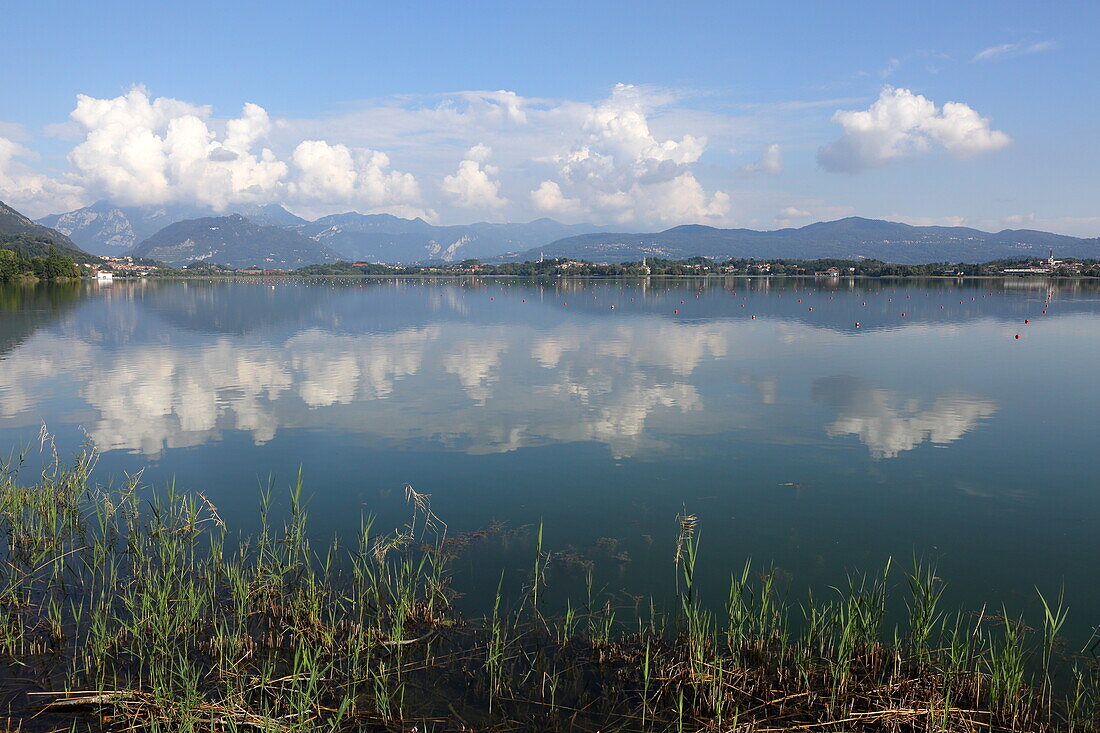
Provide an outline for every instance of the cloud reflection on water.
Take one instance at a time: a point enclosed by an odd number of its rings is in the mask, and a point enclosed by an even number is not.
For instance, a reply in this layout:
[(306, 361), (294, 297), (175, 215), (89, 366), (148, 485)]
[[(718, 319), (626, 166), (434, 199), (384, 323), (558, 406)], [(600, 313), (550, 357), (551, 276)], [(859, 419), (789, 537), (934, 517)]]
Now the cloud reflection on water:
[(879, 388), (865, 381), (848, 376), (833, 376), (816, 379), (811, 392), (816, 401), (834, 411), (836, 419), (824, 427), (830, 437), (853, 435), (869, 448), (872, 457), (876, 459), (897, 457), (901, 452), (912, 450), (925, 441), (941, 446), (956, 441), (976, 427), (981, 420), (991, 417), (997, 410), (997, 405), (990, 400), (959, 394), (938, 397), (926, 405), (919, 400), (888, 389)]
[[(472, 454), (499, 453), (532, 446), (589, 441), (602, 443), (615, 458), (688, 451), (693, 437), (752, 432), (756, 441), (790, 443), (820, 432), (789, 397), (811, 381), (813, 399), (836, 413), (822, 433), (832, 438), (855, 434), (875, 458), (892, 458), (925, 442), (943, 445), (957, 440), (998, 409), (991, 400), (954, 393), (922, 400), (847, 377), (816, 378), (804, 369), (788, 373), (791, 356), (804, 357), (806, 349), (843, 350), (844, 336), (794, 321), (703, 320), (682, 322), (641, 314), (627, 320), (587, 319), (551, 322), (439, 320), (428, 314), (416, 325), (375, 332), (341, 325), (343, 316), (305, 300), (301, 311), (319, 316), (252, 335), (233, 329), (197, 336), (180, 329), (194, 321), (196, 303), (227, 319), (219, 291), (200, 291), (193, 301), (181, 290), (158, 295), (153, 311), (163, 321), (142, 331), (133, 324), (149, 323), (148, 311), (140, 301), (116, 302), (95, 317), (39, 332), (0, 360), (0, 416), (7, 424), (78, 419), (101, 449), (130, 451), (154, 458), (171, 449), (217, 442), (225, 431), (246, 431), (257, 445), (271, 441), (281, 430), (297, 428), (328, 430), (399, 448), (429, 446)], [(462, 294), (448, 288), (443, 297), (428, 296), (429, 309), (468, 309)], [(249, 299), (237, 304), (242, 313), (264, 312), (263, 292), (247, 291)], [(60, 412), (54, 403), (63, 383), (74, 395)]]
[[(656, 440), (644, 436), (646, 422), (656, 410), (684, 413), (703, 409), (696, 387), (685, 380), (702, 360), (725, 353), (719, 326), (656, 325), (652, 328), (618, 327), (602, 334), (571, 332), (550, 334), (526, 327), (430, 326), (385, 334), (349, 335), (308, 328), (279, 343), (239, 344), (225, 335), (193, 347), (140, 343), (109, 347), (44, 332), (0, 363), (0, 416), (10, 418), (36, 410), (51, 388), (48, 382), (71, 381), (95, 417), (84, 426), (101, 450), (126, 450), (157, 457), (165, 448), (189, 447), (218, 439), (222, 430), (246, 431), (257, 445), (271, 440), (279, 429), (291, 427), (332, 427), (373, 435), (394, 443), (426, 439), (470, 453), (499, 452), (531, 445), (592, 440), (607, 444), (617, 456), (627, 456)], [(420, 377), (401, 389), (400, 381)]]

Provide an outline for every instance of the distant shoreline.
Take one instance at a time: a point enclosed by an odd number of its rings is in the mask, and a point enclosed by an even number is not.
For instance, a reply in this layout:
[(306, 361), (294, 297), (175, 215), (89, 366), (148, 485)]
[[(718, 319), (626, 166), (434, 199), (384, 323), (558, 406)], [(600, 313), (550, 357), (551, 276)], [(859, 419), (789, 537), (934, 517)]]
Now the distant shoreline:
[[(626, 274), (602, 275), (538, 275), (451, 273), (403, 274), (339, 274), (323, 275), (288, 272), (257, 275), (246, 275), (238, 273), (223, 274), (181, 275), (176, 274), (135, 276), (116, 275), (115, 281), (162, 280), (223, 280), (258, 281), (274, 279), (333, 280), (385, 280), (400, 279), (417, 280), (440, 279), (454, 280), (474, 278), (485, 279), (567, 280), (637, 280), (670, 279), (685, 280), (704, 279), (790, 279), (824, 281), (905, 279), (910, 280), (1035, 280), (1098, 280), (1100, 277), (1091, 275), (920, 275), (849, 275), (833, 278), (809, 275), (767, 274), (751, 274), (632, 275)], [(96, 278), (81, 278), (92, 282)]]

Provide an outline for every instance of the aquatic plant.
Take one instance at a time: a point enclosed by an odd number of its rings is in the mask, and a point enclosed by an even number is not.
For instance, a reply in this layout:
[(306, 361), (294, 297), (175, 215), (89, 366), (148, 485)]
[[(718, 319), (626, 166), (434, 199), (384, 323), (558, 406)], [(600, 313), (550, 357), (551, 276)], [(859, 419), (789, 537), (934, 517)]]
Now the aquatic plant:
[[(795, 604), (781, 591), (775, 570), (746, 563), (731, 577), (724, 618), (702, 601), (696, 568), (702, 546), (699, 518), (685, 513), (678, 518), (678, 540), (672, 549), (679, 604), (669, 612), (625, 606), (596, 588), (588, 567), (585, 598), (565, 600), (562, 615), (548, 615), (547, 590), (555, 581), (553, 554), (544, 550), (542, 526), (534, 540), (534, 559), (521, 594), (509, 595), (502, 572), (486, 619), (466, 619), (457, 614), (450, 562), (471, 540), (453, 535), (431, 508), (430, 497), (407, 487), (408, 524), (380, 534), (367, 516), (352, 543), (312, 539), (301, 475), (290, 490), (285, 515), (277, 518), (271, 485), (258, 495), (259, 529), (246, 538), (235, 535), (204, 495), (143, 486), (140, 474), (111, 489), (94, 484), (95, 452), (88, 450), (67, 464), (56, 459), (28, 484), (19, 478), (19, 457), (0, 470), (0, 663), (13, 714), (27, 731), (34, 727), (154, 731), (465, 730), (693, 731), (868, 730), (1094, 731), (1100, 729), (1100, 676), (1091, 655), (1070, 654), (1061, 635), (1068, 613), (1063, 601), (1040, 597), (1045, 616), (1036, 632), (1006, 612), (951, 613), (941, 608), (942, 585), (933, 568), (915, 559), (902, 584), (892, 583), (893, 564)], [(902, 623), (888, 627), (891, 604), (908, 609)]]

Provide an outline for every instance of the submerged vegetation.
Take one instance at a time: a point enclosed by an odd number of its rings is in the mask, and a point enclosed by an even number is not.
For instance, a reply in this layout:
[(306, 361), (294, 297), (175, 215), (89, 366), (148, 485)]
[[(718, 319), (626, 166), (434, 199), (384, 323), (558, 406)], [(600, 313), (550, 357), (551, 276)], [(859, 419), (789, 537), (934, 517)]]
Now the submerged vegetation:
[[(113, 730), (340, 731), (344, 730), (811, 731), (1099, 730), (1100, 683), (1093, 660), (1068, 652), (1059, 635), (1068, 613), (1059, 599), (1043, 599), (1044, 616), (1032, 629), (1003, 609), (953, 613), (940, 604), (943, 587), (932, 568), (917, 563), (900, 574), (889, 564), (878, 574), (852, 577), (847, 586), (795, 605), (778, 589), (775, 572), (745, 564), (733, 573), (724, 609), (707, 608), (695, 583), (701, 531), (695, 516), (680, 516), (678, 540), (668, 553), (676, 571), (677, 607), (664, 610), (643, 602), (626, 607), (592, 589), (552, 613), (547, 591), (555, 585), (555, 556), (544, 548), (539, 527), (520, 596), (504, 595), (504, 575), (484, 619), (465, 619), (456, 610), (450, 563), (470, 538), (451, 536), (425, 495), (406, 488), (411, 517), (402, 529), (376, 533), (366, 517), (355, 540), (318, 543), (310, 534), (300, 479), (291, 491), (286, 516), (277, 517), (271, 491), (259, 495), (260, 529), (242, 539), (225, 526), (215, 506), (200, 494), (145, 489), (137, 476), (110, 490), (94, 484), (95, 452), (86, 450), (69, 465), (56, 459), (29, 484), (20, 479), (17, 459), (0, 476), (0, 654), (10, 711), (23, 725)], [(907, 614), (897, 625), (888, 623), (887, 608), (900, 588)]]

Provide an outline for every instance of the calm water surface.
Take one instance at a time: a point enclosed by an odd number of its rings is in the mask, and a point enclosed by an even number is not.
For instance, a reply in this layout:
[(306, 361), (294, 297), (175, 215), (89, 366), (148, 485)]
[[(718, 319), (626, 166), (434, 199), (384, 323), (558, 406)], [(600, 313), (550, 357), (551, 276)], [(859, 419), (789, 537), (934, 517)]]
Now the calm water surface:
[[(1100, 409), (1100, 290), (1088, 283), (899, 281), (667, 280), (638, 281), (552, 281), (147, 282), (32, 288), (0, 285), (0, 443), (6, 451), (34, 443), (44, 422), (67, 453), (89, 438), (101, 450), (100, 480), (143, 469), (147, 482), (203, 490), (233, 525), (250, 528), (261, 483), (288, 486), (302, 467), (317, 535), (352, 534), (366, 510), (387, 528), (405, 521), (404, 484), (433, 495), (433, 508), (457, 533), (502, 520), (514, 528), (546, 522), (546, 544), (594, 562), (600, 584), (661, 595), (671, 582), (675, 516), (684, 510), (701, 518), (703, 582), (721, 597), (729, 571), (749, 557), (779, 566), (801, 588), (839, 582), (850, 568), (874, 569), (890, 555), (906, 564), (916, 554), (936, 560), (954, 601), (1027, 607), (1037, 586), (1054, 593), (1063, 581), (1080, 631), (1099, 622), (1100, 492), (1097, 445)], [(522, 536), (464, 559), (467, 588), (495, 587), (502, 566), (519, 578), (532, 556), (531, 540)]]

